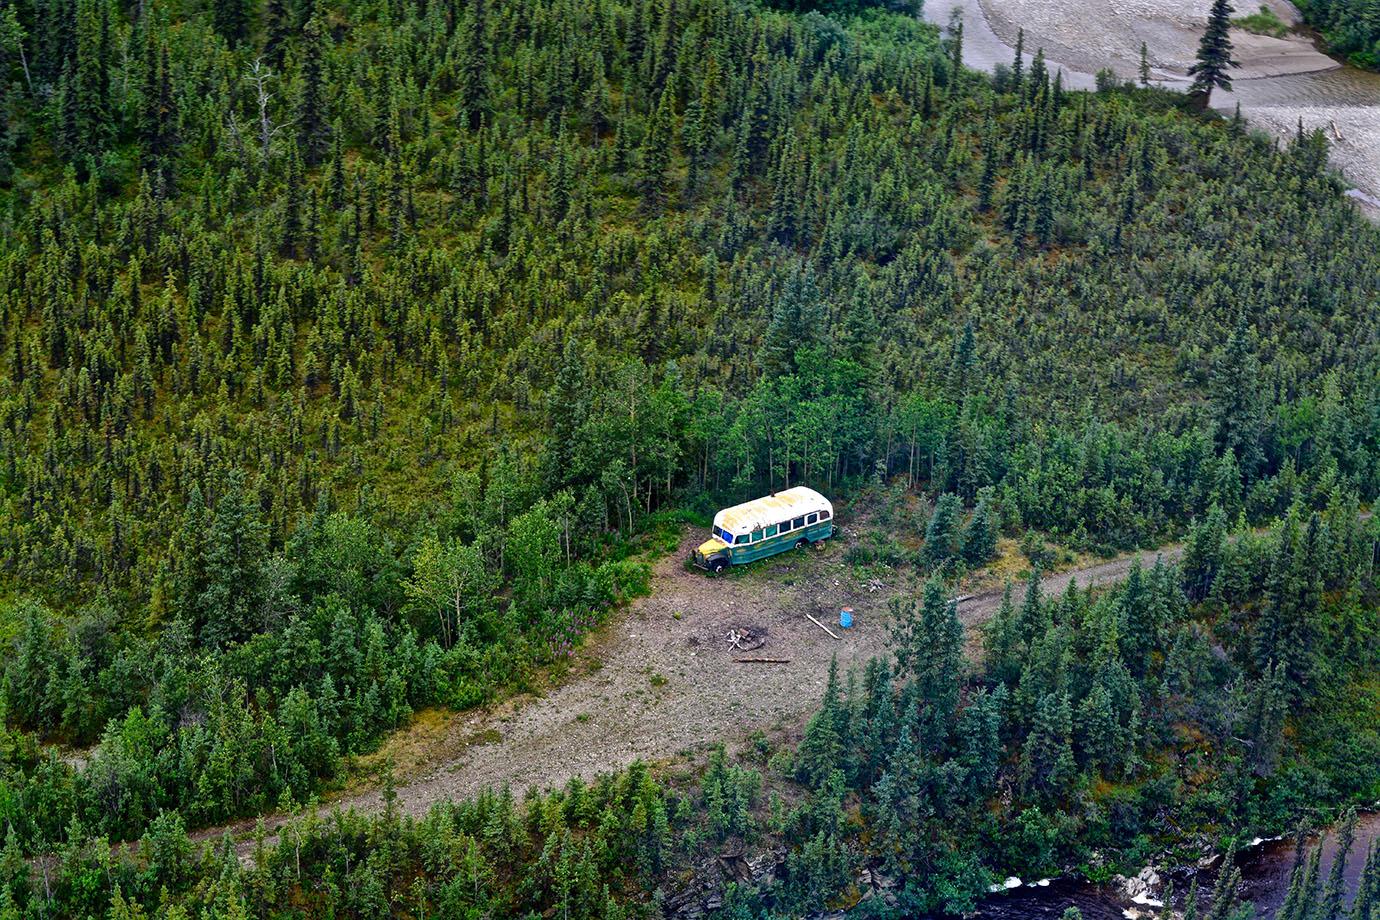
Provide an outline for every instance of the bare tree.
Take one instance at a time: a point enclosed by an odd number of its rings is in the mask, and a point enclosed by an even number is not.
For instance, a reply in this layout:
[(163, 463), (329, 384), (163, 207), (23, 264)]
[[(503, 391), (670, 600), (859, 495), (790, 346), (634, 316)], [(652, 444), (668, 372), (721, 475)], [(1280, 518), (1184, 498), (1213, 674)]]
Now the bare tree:
[[(261, 57), (253, 61), (244, 79), (253, 87), (258, 114), (257, 121), (257, 138), (260, 150), (261, 167), (267, 168), (272, 158), (274, 142), (278, 135), (292, 126), (296, 119), (276, 124), (271, 113), (273, 98), (270, 86), (276, 77), (271, 68), (264, 63)], [(244, 148), (244, 131), (233, 111), (229, 114), (228, 127), (237, 145)]]

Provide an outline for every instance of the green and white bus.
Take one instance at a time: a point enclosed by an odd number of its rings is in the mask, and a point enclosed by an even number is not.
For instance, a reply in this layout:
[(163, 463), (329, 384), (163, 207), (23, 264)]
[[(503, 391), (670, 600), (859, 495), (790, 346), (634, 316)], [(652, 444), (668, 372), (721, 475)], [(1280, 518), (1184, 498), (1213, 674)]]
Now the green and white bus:
[(744, 564), (793, 548), (801, 548), (834, 535), (833, 508), (830, 502), (819, 493), (806, 487), (797, 487), (722, 510), (715, 514), (712, 537), (693, 550), (691, 560), (696, 566), (718, 573), (730, 565)]

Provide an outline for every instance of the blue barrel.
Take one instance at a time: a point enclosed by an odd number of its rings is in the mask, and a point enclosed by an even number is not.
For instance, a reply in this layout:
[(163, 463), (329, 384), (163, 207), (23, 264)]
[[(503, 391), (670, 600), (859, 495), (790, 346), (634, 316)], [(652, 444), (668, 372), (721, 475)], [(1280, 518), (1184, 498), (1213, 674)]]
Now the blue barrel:
[(851, 628), (853, 624), (853, 608), (849, 607), (845, 607), (841, 609), (839, 616), (839, 624), (841, 628)]

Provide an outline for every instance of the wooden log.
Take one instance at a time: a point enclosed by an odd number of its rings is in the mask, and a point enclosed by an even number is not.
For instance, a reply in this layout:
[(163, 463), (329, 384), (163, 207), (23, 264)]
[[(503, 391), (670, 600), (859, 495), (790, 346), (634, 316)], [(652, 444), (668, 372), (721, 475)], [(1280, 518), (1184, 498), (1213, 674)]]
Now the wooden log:
[(806, 613), (805, 615), (814, 623), (836, 640), (840, 640), (840, 637), (833, 632), (830, 628), (810, 614)]
[(748, 658), (738, 658), (732, 659), (737, 663), (771, 663), (775, 664), (790, 663), (792, 659), (786, 658), (750, 657)]

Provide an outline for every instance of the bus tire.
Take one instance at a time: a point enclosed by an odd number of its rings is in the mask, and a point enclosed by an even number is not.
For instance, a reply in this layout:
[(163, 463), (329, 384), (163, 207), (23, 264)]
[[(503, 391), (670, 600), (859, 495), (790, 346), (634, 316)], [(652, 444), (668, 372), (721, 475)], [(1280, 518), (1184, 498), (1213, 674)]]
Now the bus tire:
[(728, 566), (726, 560), (720, 558), (710, 561), (709, 566), (708, 566), (711, 573), (717, 575), (723, 572), (723, 570)]
[(795, 546), (796, 549), (805, 549), (810, 545), (810, 541), (807, 538), (803, 537), (796, 541)]

